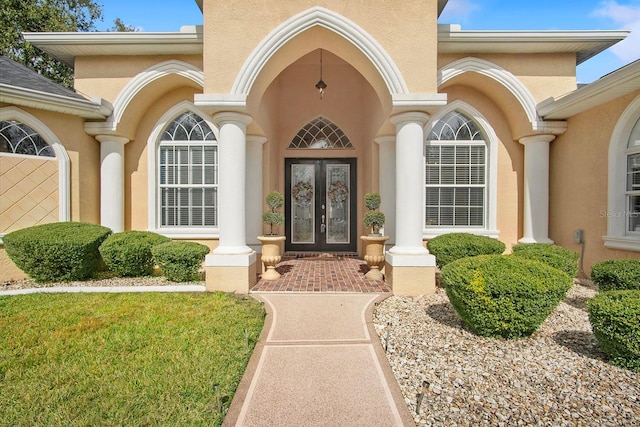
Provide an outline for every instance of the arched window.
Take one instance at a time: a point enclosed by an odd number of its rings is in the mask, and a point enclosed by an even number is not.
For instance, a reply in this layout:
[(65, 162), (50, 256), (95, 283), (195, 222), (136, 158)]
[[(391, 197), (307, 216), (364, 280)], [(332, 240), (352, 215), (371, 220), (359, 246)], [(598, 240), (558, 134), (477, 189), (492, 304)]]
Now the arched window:
[(349, 139), (339, 127), (329, 120), (322, 117), (318, 117), (301, 129), (293, 139), (288, 148), (293, 149), (342, 149), (353, 148)]
[(619, 118), (612, 134), (609, 146), (608, 185), (608, 209), (600, 212), (600, 216), (607, 218), (607, 235), (603, 237), (605, 247), (626, 250), (640, 251), (640, 95), (632, 101)]
[(23, 123), (13, 120), (7, 121), (0, 121), (0, 152), (23, 155), (49, 157), (55, 157), (54, 149), (34, 130)]
[(158, 150), (159, 184), (159, 226), (168, 228), (183, 227), (217, 227), (218, 161), (218, 145), (213, 131), (203, 118), (193, 112), (187, 112), (181, 114), (168, 124), (162, 133)]
[(487, 192), (488, 170), (486, 138), (474, 121), (460, 112), (451, 111), (436, 122), (427, 134), (425, 153), (425, 227), (468, 228), (487, 228)]
[(626, 195), (628, 210), (626, 229), (628, 233), (637, 235), (640, 239), (640, 118), (634, 125), (627, 143), (626, 158), (626, 174), (627, 174), (625, 195)]

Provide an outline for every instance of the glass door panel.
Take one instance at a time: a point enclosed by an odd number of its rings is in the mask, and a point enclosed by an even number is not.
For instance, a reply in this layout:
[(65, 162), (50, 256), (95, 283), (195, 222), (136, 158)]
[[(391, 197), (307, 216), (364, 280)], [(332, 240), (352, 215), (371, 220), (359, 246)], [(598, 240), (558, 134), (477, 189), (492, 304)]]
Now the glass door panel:
[(287, 232), (286, 251), (328, 252), (356, 252), (356, 229), (355, 223), (356, 205), (355, 191), (356, 169), (356, 159), (285, 159), (285, 228)]
[(326, 202), (327, 210), (326, 243), (331, 244), (348, 244), (350, 241), (350, 205), (349, 200), (350, 192), (350, 175), (349, 173), (350, 165), (334, 164), (328, 164), (326, 167)]
[(315, 243), (315, 189), (316, 164), (295, 164), (291, 166), (291, 179), (290, 198), (291, 228), (290, 239), (293, 244), (311, 244)]

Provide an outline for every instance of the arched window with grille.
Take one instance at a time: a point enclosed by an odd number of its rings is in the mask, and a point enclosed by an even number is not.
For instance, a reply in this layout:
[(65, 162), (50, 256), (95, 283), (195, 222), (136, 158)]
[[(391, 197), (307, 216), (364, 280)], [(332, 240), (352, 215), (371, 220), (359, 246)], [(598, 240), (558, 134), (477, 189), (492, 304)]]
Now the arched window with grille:
[(189, 111), (179, 115), (168, 124), (161, 134), (161, 140), (158, 147), (159, 225), (162, 228), (218, 227), (218, 145), (214, 132), (204, 119), (194, 112)]
[(7, 120), (5, 121), (0, 121), (0, 152), (21, 155), (48, 157), (55, 157), (54, 149), (44, 140), (40, 134), (25, 124), (15, 120)]
[(318, 117), (303, 127), (292, 140), (288, 148), (291, 149), (349, 149), (354, 147), (347, 135), (335, 124), (329, 120), (323, 117)]
[(487, 229), (488, 196), (487, 189), (489, 167), (486, 137), (479, 126), (469, 116), (457, 111), (451, 111), (438, 120), (427, 133), (425, 152), (425, 228), (454, 228)]

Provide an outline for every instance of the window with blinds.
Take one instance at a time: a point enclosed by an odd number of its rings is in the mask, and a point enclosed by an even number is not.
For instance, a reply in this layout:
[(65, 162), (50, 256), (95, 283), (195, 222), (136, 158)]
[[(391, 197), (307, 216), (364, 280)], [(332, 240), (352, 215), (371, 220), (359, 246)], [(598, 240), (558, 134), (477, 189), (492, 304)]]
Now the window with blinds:
[(451, 112), (441, 119), (428, 135), (425, 150), (425, 223), (426, 227), (485, 227), (486, 204), (487, 158), (486, 143), (481, 131), (473, 121), (461, 113)]
[(168, 125), (163, 134), (163, 138), (159, 146), (159, 185), (160, 223), (161, 227), (214, 227), (218, 226), (217, 211), (218, 179), (218, 147), (214, 133), (207, 123), (195, 113), (188, 112), (181, 115)]
[(626, 184), (627, 214), (628, 219), (627, 226), (627, 231), (633, 234), (640, 233), (640, 120), (638, 120), (635, 125), (631, 133), (627, 146), (627, 177)]

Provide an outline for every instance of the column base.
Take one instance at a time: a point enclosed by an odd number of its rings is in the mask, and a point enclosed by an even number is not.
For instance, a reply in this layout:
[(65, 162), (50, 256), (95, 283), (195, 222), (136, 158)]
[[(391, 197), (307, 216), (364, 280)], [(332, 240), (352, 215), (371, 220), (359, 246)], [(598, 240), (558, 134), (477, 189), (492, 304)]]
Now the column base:
[(248, 294), (250, 289), (256, 284), (257, 272), (257, 260), (256, 251), (249, 254), (234, 255), (210, 254), (205, 259), (206, 283), (206, 291), (211, 292), (218, 291), (242, 294)]
[(519, 238), (518, 243), (524, 244), (535, 243), (554, 244), (554, 241), (550, 239), (546, 238), (538, 238), (538, 239), (531, 237), (524, 237), (520, 239)]
[(386, 281), (390, 286), (394, 295), (409, 296), (426, 295), (436, 293), (436, 282), (435, 278), (436, 268), (436, 261), (435, 256), (429, 254), (425, 255), (396, 255), (388, 252), (385, 261), (385, 273)]

